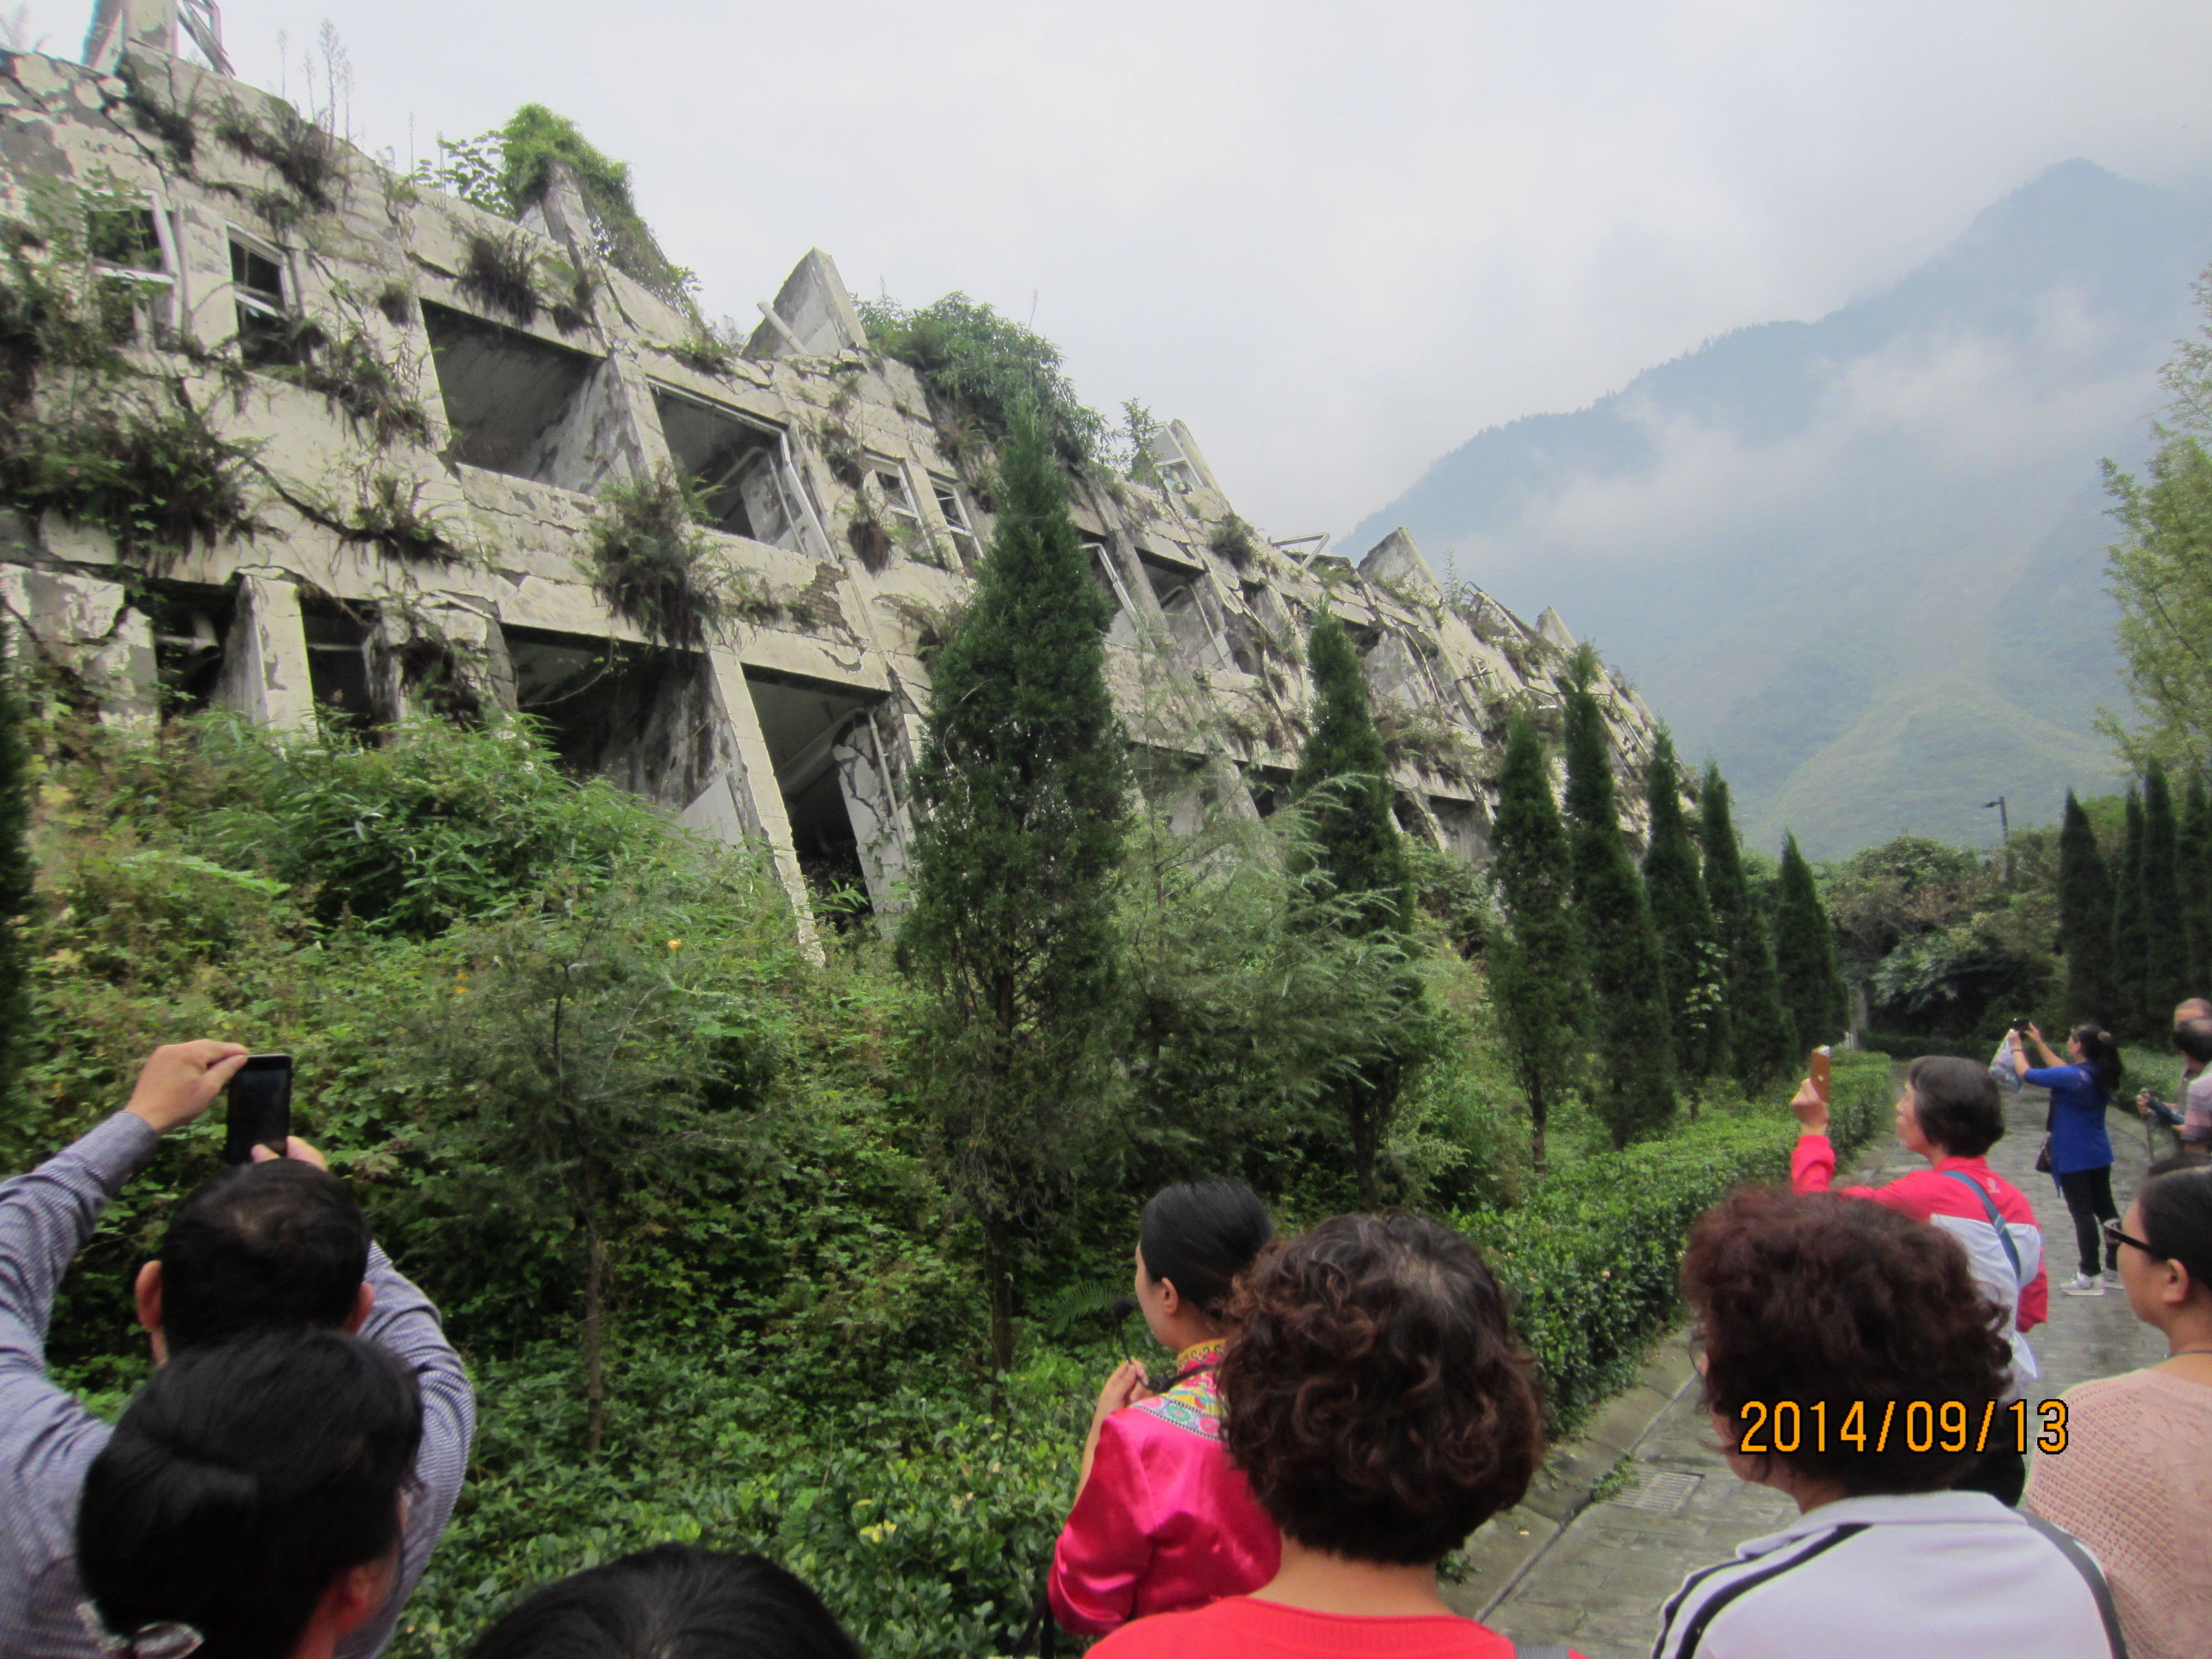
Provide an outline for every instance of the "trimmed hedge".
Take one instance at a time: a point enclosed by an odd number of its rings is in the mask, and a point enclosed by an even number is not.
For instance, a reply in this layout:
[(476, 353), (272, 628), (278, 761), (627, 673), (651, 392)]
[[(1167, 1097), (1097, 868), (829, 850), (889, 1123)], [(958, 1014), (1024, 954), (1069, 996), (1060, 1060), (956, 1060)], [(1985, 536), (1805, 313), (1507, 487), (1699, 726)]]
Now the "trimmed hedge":
[[(1798, 1128), (1787, 1109), (1764, 1103), (1710, 1116), (1664, 1139), (1577, 1163), (1546, 1177), (1518, 1210), (1476, 1212), (1455, 1218), (1459, 1229), (1480, 1243), (1516, 1299), (1515, 1323), (1540, 1363), (1552, 1433), (1563, 1436), (1634, 1374), (1651, 1340), (1672, 1321), (1678, 1309), (1678, 1265), (1688, 1229), (1697, 1217), (1741, 1184), (1784, 1180)], [(1887, 1126), (1892, 1099), (1890, 1061), (1879, 1055), (1845, 1053), (1834, 1056), (1831, 1134), (1841, 1160)]]

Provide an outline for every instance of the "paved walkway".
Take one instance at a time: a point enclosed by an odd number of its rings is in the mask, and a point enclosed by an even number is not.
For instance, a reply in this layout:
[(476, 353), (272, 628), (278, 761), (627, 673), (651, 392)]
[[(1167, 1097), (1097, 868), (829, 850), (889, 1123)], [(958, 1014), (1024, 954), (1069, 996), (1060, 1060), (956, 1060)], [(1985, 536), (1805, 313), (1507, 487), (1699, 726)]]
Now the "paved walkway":
[[(1789, 1500), (1733, 1478), (1717, 1450), (1694, 1381), (1686, 1382), (1632, 1452), (1634, 1474), (1619, 1498), (1585, 1509), (1488, 1607), (1464, 1608), (1523, 1644), (1566, 1642), (1589, 1659), (1645, 1659), (1656, 1638), (1659, 1608), (1691, 1570), (1729, 1557), (1738, 1543), (1777, 1529), (1796, 1512)], [(2132, 1317), (2124, 1294), (2115, 1288), (2099, 1298), (2053, 1295), (2050, 1322), (2030, 1338), (2043, 1370), (2038, 1398), (2053, 1396), (2083, 1381), (2155, 1363), (2165, 1353), (2161, 1339)], [(2031, 1170), (2046, 1109), (2040, 1091), (2008, 1101), (2008, 1136), (1991, 1152), (1990, 1164), (2030, 1197), (2043, 1231), (2054, 1285), (2072, 1274), (2075, 1263), (2072, 1225), (2051, 1178)], [(2123, 1214), (2147, 1164), (2143, 1131), (2129, 1115), (2115, 1111), (2108, 1121), (2117, 1155), (2113, 1187)], [(1857, 1164), (1854, 1183), (1879, 1185), (1926, 1164), (1891, 1140)]]

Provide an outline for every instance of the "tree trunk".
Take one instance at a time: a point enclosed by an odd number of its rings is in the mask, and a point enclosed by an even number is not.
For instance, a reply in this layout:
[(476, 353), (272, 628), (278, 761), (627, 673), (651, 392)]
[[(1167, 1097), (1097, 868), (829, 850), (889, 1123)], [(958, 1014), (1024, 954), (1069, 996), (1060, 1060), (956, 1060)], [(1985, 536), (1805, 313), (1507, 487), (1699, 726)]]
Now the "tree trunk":
[(1534, 1172), (1540, 1176), (1547, 1172), (1547, 1129), (1548, 1106), (1540, 1090), (1530, 1091), (1529, 1102), (1531, 1118), (1531, 1156)]
[(1360, 1098), (1349, 1105), (1358, 1204), (1363, 1213), (1375, 1209), (1376, 1192), (1375, 1175), (1378, 1115), (1371, 1101)]
[(587, 1416), (586, 1451), (597, 1455), (602, 1445), (605, 1425), (605, 1382), (603, 1366), (602, 1328), (605, 1250), (595, 1218), (587, 1218), (586, 1225), (587, 1255), (585, 1293), (584, 1352), (586, 1376)]
[(993, 1388), (994, 1403), (1004, 1405), (1003, 1379), (1012, 1367), (1014, 1344), (1012, 1317), (1012, 1246), (1006, 1223), (996, 1212), (986, 1212), (983, 1226), (985, 1265), (994, 1373)]

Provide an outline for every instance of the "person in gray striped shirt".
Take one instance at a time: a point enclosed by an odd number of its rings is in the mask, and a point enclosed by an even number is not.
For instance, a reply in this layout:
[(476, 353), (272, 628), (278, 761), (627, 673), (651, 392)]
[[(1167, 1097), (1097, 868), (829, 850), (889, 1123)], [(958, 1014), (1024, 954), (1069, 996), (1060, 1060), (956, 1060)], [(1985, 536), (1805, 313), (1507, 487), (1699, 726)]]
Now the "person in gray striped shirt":
[[(338, 1659), (373, 1659), (383, 1650), (453, 1510), (475, 1425), (473, 1389), (431, 1304), (374, 1245), (358, 1206), (312, 1146), (295, 1138), (284, 1156), (228, 1170), (189, 1196), (173, 1217), (159, 1260), (145, 1265), (136, 1284), (137, 1310), (158, 1365), (173, 1352), (264, 1330), (324, 1326), (355, 1332), (389, 1351), (416, 1377), (424, 1418), (412, 1504), (391, 1594), (379, 1613), (339, 1643)], [(193, 1121), (211, 1105), (248, 1053), (236, 1044), (202, 1041), (155, 1049), (125, 1108), (33, 1171), (0, 1184), (0, 1653), (50, 1659), (102, 1659), (103, 1650), (82, 1617), (74, 1540), (83, 1480), (112, 1431), (46, 1375), (44, 1341), (58, 1283), (122, 1185), (152, 1159), (163, 1134)]]

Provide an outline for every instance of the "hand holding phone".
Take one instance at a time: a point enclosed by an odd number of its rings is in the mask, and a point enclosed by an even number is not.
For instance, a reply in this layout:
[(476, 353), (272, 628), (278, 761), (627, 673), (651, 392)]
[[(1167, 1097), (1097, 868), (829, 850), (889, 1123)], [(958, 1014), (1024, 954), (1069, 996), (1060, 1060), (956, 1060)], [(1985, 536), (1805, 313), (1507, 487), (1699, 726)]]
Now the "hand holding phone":
[(1830, 1046), (1823, 1045), (1814, 1049), (1809, 1056), (1808, 1075), (1813, 1086), (1824, 1107), (1831, 1103), (1832, 1051)]
[(223, 1158), (227, 1164), (240, 1164), (252, 1161), (255, 1146), (267, 1146), (277, 1156), (283, 1155), (290, 1133), (290, 1101), (293, 1071), (292, 1057), (284, 1054), (260, 1054), (249, 1056), (230, 1080)]

